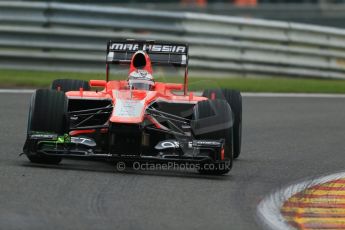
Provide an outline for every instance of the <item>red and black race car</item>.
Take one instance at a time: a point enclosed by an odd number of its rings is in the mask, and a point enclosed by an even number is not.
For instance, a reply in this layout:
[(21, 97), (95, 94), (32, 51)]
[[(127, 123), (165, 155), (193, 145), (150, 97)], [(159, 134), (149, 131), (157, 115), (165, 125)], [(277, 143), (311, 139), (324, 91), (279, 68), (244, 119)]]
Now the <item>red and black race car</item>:
[[(228, 173), (232, 166), (233, 159), (239, 156), (241, 148), (242, 112), (241, 93), (235, 90), (223, 89), (206, 89), (201, 96), (187, 90), (188, 60), (188, 45), (150, 41), (128, 40), (121, 41), (109, 41), (107, 46), (106, 67), (106, 80), (92, 80), (88, 82), (79, 80), (63, 79), (54, 80), (50, 89), (39, 89), (32, 95), (28, 118), (27, 137), (23, 150), (31, 162), (46, 164), (58, 164), (64, 158), (99, 159), (127, 162), (153, 163), (157, 164), (171, 162), (178, 165), (186, 163), (196, 165), (199, 172), (209, 174), (223, 174)], [(184, 84), (154, 82), (152, 65), (171, 65), (184, 68), (185, 75)], [(124, 80), (110, 80), (110, 65), (125, 64), (129, 65), (128, 79)]]

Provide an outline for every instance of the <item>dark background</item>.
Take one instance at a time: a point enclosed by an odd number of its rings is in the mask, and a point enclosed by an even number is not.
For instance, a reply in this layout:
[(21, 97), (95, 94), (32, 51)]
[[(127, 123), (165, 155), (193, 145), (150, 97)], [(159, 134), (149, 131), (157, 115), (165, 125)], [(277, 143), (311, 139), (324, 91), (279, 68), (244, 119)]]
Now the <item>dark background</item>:
[(43, 2), (55, 2), (101, 4), (108, 4), (120, 6), (144, 9), (161, 10), (181, 12), (189, 11), (240, 17), (265, 19), (295, 22), (335, 27), (345, 28), (345, 0), (260, 0), (163, 0), (129, 0), (125, 1), (117, 0), (39, 0)]

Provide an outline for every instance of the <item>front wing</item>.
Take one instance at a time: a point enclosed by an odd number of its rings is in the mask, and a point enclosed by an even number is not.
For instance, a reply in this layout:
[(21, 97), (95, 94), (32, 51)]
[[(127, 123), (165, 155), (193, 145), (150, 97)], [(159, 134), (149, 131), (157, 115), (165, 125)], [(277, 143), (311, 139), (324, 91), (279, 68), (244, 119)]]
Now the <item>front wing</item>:
[(229, 159), (224, 159), (224, 140), (195, 140), (187, 139), (175, 140), (171, 139), (162, 141), (157, 144), (154, 149), (150, 150), (150, 154), (134, 153), (127, 153), (115, 154), (110, 151), (106, 151), (99, 149), (95, 140), (89, 137), (75, 137), (67, 135), (59, 136), (55, 134), (41, 133), (28, 134), (28, 135), (24, 148), (24, 154), (28, 154), (32, 153), (50, 156), (56, 156), (66, 158), (73, 158), (95, 160), (135, 161), (144, 162), (167, 162), (199, 164), (208, 163), (224, 164), (229, 162)]

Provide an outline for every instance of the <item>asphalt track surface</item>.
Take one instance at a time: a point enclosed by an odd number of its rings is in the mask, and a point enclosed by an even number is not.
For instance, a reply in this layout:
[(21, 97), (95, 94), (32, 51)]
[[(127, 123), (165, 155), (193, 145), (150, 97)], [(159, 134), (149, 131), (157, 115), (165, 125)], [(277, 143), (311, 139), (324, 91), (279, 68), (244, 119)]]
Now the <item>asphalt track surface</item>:
[(111, 163), (65, 160), (58, 166), (42, 166), (29, 163), (25, 156), (19, 157), (25, 137), (26, 121), (30, 94), (0, 94), (0, 229), (199, 229), (263, 229), (256, 215), (256, 208), (261, 199), (271, 192), (296, 181), (344, 169), (345, 149), (345, 98), (293, 98), (247, 97), (243, 99), (244, 110), (243, 151), (229, 175), (214, 177), (201, 176), (192, 171), (143, 171), (127, 170), (118, 173), (115, 166)]

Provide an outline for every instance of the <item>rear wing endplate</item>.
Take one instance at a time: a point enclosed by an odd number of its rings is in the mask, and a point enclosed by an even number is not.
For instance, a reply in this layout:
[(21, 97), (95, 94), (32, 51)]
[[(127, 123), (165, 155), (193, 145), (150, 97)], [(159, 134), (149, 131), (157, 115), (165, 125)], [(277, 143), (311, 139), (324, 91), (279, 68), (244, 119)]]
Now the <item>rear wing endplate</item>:
[(188, 64), (188, 44), (152, 41), (144, 40), (146, 41), (138, 40), (123, 40), (121, 41), (109, 41), (107, 47), (107, 55), (106, 60), (107, 64), (130, 64), (131, 59), (134, 53), (141, 50), (146, 52), (149, 54), (152, 64), (164, 65), (187, 66)]

